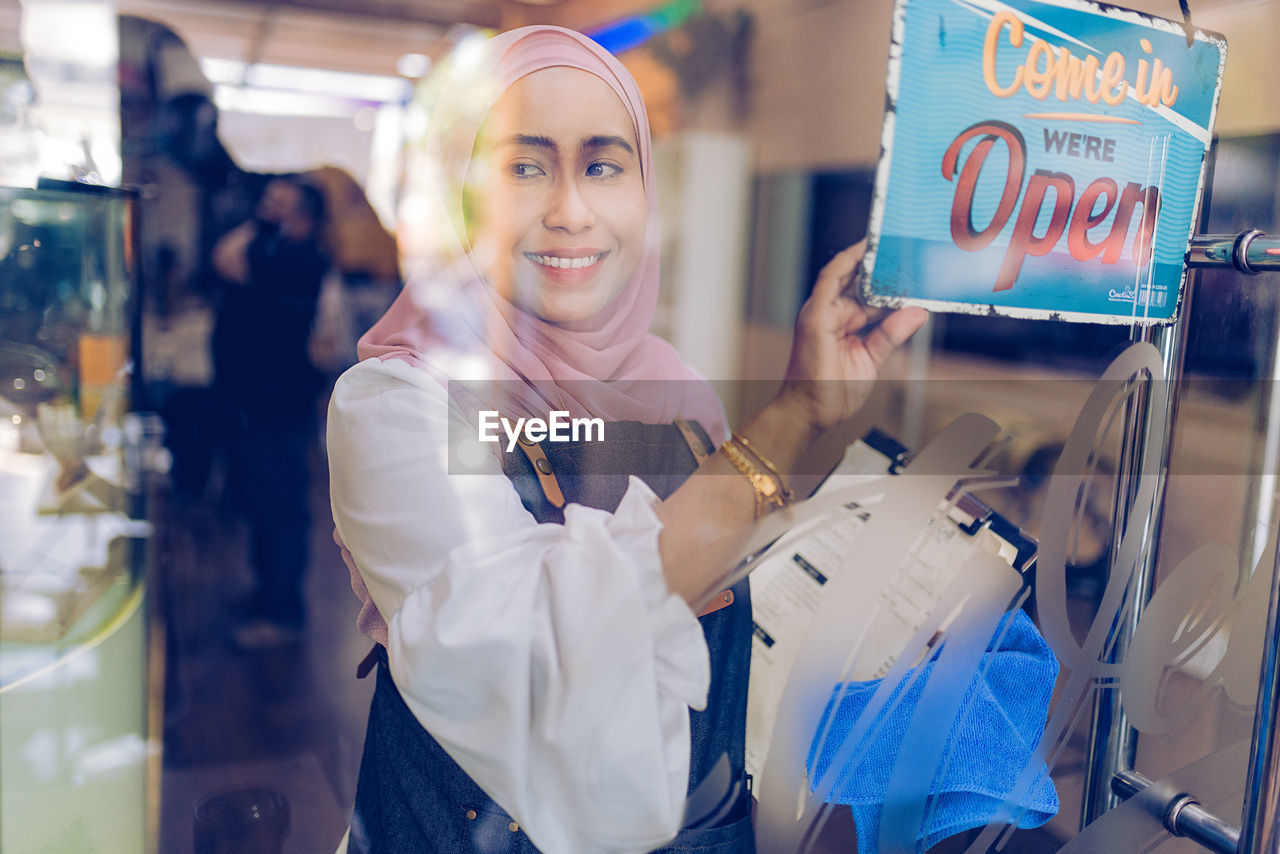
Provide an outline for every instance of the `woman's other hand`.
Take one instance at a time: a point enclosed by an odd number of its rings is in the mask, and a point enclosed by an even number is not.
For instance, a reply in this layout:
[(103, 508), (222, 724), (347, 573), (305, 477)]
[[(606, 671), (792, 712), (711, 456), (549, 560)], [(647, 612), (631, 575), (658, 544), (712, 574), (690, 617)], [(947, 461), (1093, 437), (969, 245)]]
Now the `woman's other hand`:
[(798, 314), (787, 372), (782, 387), (774, 403), (790, 411), (818, 435), (855, 414), (869, 396), (879, 370), (891, 353), (923, 325), (928, 313), (919, 307), (909, 307), (886, 313), (863, 306), (848, 293), (866, 248), (864, 240), (838, 253), (820, 272), (812, 292)]

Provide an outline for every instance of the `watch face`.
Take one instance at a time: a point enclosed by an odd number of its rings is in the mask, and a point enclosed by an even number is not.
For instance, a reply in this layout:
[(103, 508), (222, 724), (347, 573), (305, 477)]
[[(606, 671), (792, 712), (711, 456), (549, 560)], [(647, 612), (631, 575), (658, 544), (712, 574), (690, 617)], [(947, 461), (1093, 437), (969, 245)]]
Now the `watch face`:
[(763, 495), (771, 500), (776, 497), (778, 491), (777, 486), (773, 479), (765, 475), (758, 475), (758, 487)]

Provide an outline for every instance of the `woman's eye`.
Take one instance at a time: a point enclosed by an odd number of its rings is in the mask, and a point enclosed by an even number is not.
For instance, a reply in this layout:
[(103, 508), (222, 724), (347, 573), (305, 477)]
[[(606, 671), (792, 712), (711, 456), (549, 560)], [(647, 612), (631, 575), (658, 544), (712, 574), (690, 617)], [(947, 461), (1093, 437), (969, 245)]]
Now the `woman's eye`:
[(622, 169), (617, 165), (605, 162), (594, 162), (587, 167), (586, 174), (589, 177), (612, 177), (621, 173)]
[(540, 176), (545, 174), (541, 168), (534, 164), (528, 163), (513, 163), (510, 168), (511, 174), (518, 178), (531, 178)]

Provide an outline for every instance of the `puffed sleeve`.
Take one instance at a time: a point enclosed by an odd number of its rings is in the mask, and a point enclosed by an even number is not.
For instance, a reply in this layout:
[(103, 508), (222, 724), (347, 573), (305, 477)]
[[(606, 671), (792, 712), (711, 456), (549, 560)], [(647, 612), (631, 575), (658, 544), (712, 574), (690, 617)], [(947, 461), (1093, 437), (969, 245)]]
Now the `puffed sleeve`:
[(635, 477), (614, 514), (570, 504), (563, 524), (538, 524), (522, 505), (495, 458), (481, 474), (448, 474), (450, 404), (444, 387), (427, 373), (400, 361), (365, 360), (340, 377), (331, 400), (328, 432), (333, 520), (387, 626), (391, 676), (417, 719), (492, 798), (516, 818), (539, 849), (560, 852), (645, 852), (675, 835), (683, 814), (689, 762), (688, 707), (703, 708), (709, 683), (709, 657), (700, 626), (684, 601), (667, 589), (658, 552), (657, 497)]

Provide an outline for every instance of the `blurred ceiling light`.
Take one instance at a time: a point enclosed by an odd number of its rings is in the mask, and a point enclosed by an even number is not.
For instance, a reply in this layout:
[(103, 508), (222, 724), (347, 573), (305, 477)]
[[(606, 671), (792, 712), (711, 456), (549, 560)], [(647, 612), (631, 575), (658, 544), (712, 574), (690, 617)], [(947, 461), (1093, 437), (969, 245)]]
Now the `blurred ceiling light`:
[(383, 75), (364, 74), (290, 66), (256, 64), (246, 69), (245, 63), (236, 60), (220, 59), (203, 59), (201, 63), (202, 69), (213, 83), (231, 86), (247, 86), (255, 88), (310, 93), (377, 103), (403, 102), (410, 94), (409, 84), (402, 78)]
[(474, 67), (484, 57), (484, 46), (489, 37), (484, 32), (474, 30), (469, 32), (458, 41), (452, 51), (451, 57), (455, 67), (463, 70)]
[(419, 53), (408, 53), (401, 56), (396, 63), (396, 71), (405, 78), (415, 79), (424, 76), (431, 66), (431, 58)]
[(210, 82), (217, 84), (238, 85), (242, 83), (245, 66), (243, 61), (217, 58), (204, 58), (199, 61), (201, 69)]
[(214, 94), (214, 102), (221, 111), (263, 115), (346, 118), (351, 118), (359, 106), (354, 106), (350, 100), (318, 94), (217, 85)]
[(27, 54), (27, 61), (60, 61), (79, 66), (108, 66), (115, 64), (118, 54), (118, 44), (115, 31), (115, 14), (111, 5), (94, 0), (54, 2), (34, 2), (27, 0), (22, 9), (21, 24), (21, 40)]
[(353, 118), (353, 123), (357, 130), (364, 132), (372, 132), (376, 126), (377, 114), (377, 110), (371, 106), (366, 106), (359, 109), (355, 114)]

